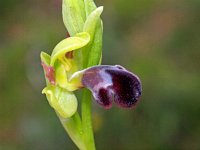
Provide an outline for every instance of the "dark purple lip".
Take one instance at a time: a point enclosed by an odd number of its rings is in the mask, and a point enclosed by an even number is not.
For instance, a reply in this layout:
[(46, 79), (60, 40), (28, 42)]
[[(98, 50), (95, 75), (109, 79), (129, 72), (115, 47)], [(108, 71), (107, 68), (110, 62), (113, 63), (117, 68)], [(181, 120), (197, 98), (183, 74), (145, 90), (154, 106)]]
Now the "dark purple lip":
[(91, 91), (95, 100), (101, 105), (105, 108), (107, 109), (112, 107), (112, 101), (114, 101), (118, 106), (126, 108), (130, 108), (134, 106), (138, 101), (141, 95), (142, 88), (141, 87), (141, 82), (137, 75), (134, 74), (128, 71), (124, 68), (121, 66), (117, 65), (113, 66), (107, 65), (102, 65), (100, 66), (96, 66), (85, 70), (83, 76), (82, 80), (82, 84)]

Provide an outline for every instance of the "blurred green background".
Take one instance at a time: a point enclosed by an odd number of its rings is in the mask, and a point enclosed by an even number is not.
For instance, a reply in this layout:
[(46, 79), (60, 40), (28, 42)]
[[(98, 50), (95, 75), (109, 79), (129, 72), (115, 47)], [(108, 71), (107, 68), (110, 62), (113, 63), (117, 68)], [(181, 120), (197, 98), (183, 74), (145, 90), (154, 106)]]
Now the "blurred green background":
[[(195, 150), (200, 149), (200, 47), (200, 0), (102, 0), (96, 0), (97, 6), (104, 5), (104, 12), (102, 17), (104, 22), (104, 35), (103, 64), (120, 64), (139, 75), (142, 81), (143, 87), (143, 94), (140, 102), (136, 108), (130, 110), (120, 109), (115, 106), (109, 110), (105, 110), (93, 101), (93, 119), (94, 123), (96, 144), (98, 150), (167, 150), (171, 149), (176, 150)], [(0, 3), (0, 150), (75, 150), (77, 149), (65, 133), (61, 125), (54, 112), (50, 107), (45, 97), (41, 92), (45, 84), (42, 69), (40, 65), (39, 54), (42, 50), (50, 53), (56, 44), (62, 39), (66, 37), (66, 30), (63, 25), (61, 13), (61, 0), (1, 0)]]

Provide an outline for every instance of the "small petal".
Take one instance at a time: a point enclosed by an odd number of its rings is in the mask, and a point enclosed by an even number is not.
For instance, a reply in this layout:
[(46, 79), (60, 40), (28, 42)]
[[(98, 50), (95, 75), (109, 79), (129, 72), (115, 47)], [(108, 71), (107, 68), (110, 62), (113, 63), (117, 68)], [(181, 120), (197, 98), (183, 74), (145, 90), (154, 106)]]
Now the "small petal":
[(90, 91), (91, 90), (94, 97), (97, 102), (101, 105), (106, 108), (111, 108), (112, 104), (113, 99), (115, 103), (120, 106), (123, 107), (127, 108), (132, 107), (136, 104), (138, 100), (141, 95), (141, 83), (139, 78), (134, 74), (128, 71), (124, 68), (120, 66), (116, 65), (117, 66), (110, 66), (107, 65), (103, 66), (98, 66), (87, 69), (84, 72), (82, 80), (83, 86), (87, 87)]
[(55, 83), (55, 71), (53, 67), (51, 66), (47, 66), (43, 61), (41, 64), (44, 70), (46, 78), (48, 79), (51, 84), (55, 85), (56, 81)]
[(55, 83), (55, 69), (51, 66), (50, 65), (50, 55), (46, 54), (48, 53), (42, 52), (41, 52), (40, 56), (41, 60), (41, 64), (43, 68), (45, 75), (46, 81), (52, 83), (50, 84), (55, 85), (56, 81)]

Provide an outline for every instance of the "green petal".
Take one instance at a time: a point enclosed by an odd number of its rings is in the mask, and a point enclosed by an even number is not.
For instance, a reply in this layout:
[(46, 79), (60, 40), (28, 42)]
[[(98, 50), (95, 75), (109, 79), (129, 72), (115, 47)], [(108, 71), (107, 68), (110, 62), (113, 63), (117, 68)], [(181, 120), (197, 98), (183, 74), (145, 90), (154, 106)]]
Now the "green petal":
[(42, 93), (45, 93), (49, 102), (49, 103), (55, 110), (55, 111), (59, 113), (59, 115), (63, 117), (64, 118), (68, 118), (75, 114), (75, 113), (77, 110), (78, 105), (76, 96), (73, 93), (66, 90), (57, 86), (47, 86), (47, 87), (43, 89)]
[(90, 36), (87, 32), (84, 32), (76, 34), (76, 36), (67, 38), (63, 40), (59, 43), (57, 44), (52, 53), (51, 57), (51, 61), (50, 65), (53, 66), (55, 62), (58, 58), (65, 57), (65, 54), (70, 51), (76, 50), (81, 48), (88, 44), (90, 40)]

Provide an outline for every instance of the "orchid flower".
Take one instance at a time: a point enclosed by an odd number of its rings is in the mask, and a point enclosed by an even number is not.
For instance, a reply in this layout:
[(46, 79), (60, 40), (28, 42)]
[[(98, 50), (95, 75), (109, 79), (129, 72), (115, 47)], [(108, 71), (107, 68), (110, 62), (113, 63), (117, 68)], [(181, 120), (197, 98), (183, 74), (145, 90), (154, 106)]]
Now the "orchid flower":
[(78, 106), (78, 102), (74, 91), (85, 88), (90, 90), (97, 103), (107, 109), (111, 108), (113, 100), (119, 107), (129, 108), (135, 106), (141, 95), (141, 82), (138, 76), (128, 71), (124, 68), (118, 65), (111, 66), (109, 65), (98, 65), (101, 63), (102, 51), (102, 43), (103, 25), (100, 16), (103, 10), (102, 6), (97, 8), (92, 0), (63, 0), (62, 11), (64, 23), (70, 36), (64, 39), (57, 44), (50, 55), (44, 52), (41, 52), (41, 63), (44, 70), (46, 82), (46, 86), (43, 90), (42, 93), (46, 94), (47, 99), (50, 105), (56, 112), (61, 121), (61, 122), (71, 138), (78, 147), (83, 150), (94, 150), (95, 148), (93, 135), (91, 125), (91, 110), (90, 96), (87, 92), (83, 92), (82, 109), (82, 119), (77, 110)]

